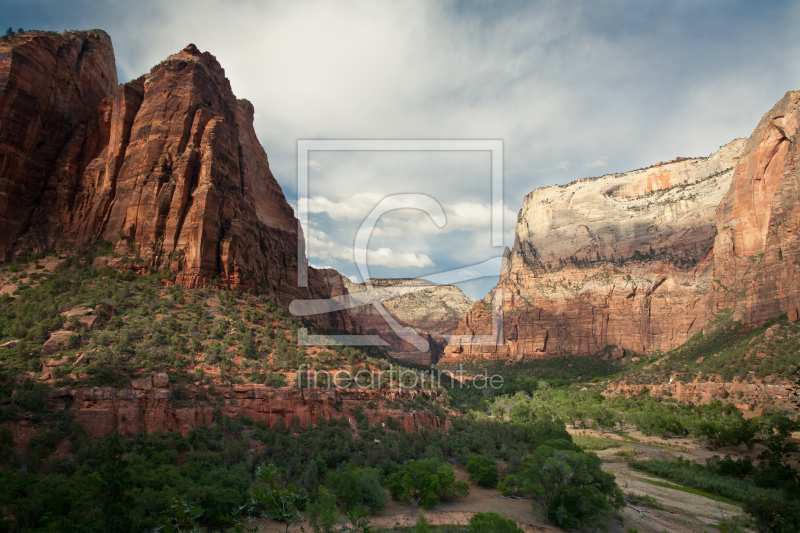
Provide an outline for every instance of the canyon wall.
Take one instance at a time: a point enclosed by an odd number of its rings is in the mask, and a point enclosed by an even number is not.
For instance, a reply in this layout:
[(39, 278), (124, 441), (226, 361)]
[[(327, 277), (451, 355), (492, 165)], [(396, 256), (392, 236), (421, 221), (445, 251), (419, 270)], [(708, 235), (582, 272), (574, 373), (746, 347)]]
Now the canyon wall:
[[(298, 286), (297, 265), (307, 260), (297, 249), (304, 234), (270, 169), (268, 159), (253, 130), (254, 108), (247, 100), (236, 100), (224, 71), (215, 58), (191, 45), (152, 68), (148, 74), (117, 87), (111, 39), (102, 31), (79, 33), (25, 32), (0, 47), (0, 118), (0, 261), (32, 253), (73, 248), (101, 239), (115, 244), (117, 255), (129, 257), (127, 267), (144, 272), (167, 269), (175, 273), (172, 281), (196, 288), (215, 282), (224, 287), (265, 291), (285, 308), (295, 298), (328, 297), (330, 288), (320, 272), (309, 268), (309, 288)], [(345, 312), (311, 317), (320, 326), (353, 331), (356, 326)]]
[(454, 332), (463, 340), (446, 348), (445, 362), (474, 358), (520, 359), (555, 354), (592, 354), (612, 344), (635, 353), (674, 349), (697, 333), (723, 309), (733, 309), (734, 318), (746, 324), (759, 324), (785, 313), (794, 321), (800, 308), (800, 279), (797, 274), (800, 263), (800, 217), (797, 152), (799, 91), (788, 92), (762, 119), (749, 139), (733, 141), (708, 158), (681, 159), (637, 171), (581, 180), (567, 185), (537, 189), (527, 196), (518, 217), (514, 248), (506, 253), (510, 263), (495, 290), (502, 290), (502, 343), (478, 345), (473, 338), (491, 333), (491, 296), (479, 301)]
[(590, 354), (612, 344), (637, 353), (672, 349), (702, 329), (713, 314), (707, 295), (713, 288), (713, 248), (716, 231), (716, 208), (728, 187), (745, 142), (737, 139), (707, 158), (685, 159), (627, 173), (604, 176), (536, 190), (527, 196), (518, 217), (514, 249), (508, 252), (509, 266), (496, 289), (502, 290), (503, 342), (497, 345), (476, 345), (470, 341), (474, 335), (491, 333), (491, 297), (479, 302), (456, 330), (465, 342), (447, 347), (445, 359), (452, 361), (464, 357), (521, 358), (557, 354)]
[[(351, 313), (363, 332), (367, 334), (378, 335), (388, 343), (387, 352), (392, 357), (406, 362), (424, 365), (435, 364), (442, 357), (448, 338), (471, 308), (473, 303), (458, 287), (451, 285), (438, 285), (421, 279), (371, 279), (373, 290), (380, 297), (385, 308), (403, 327), (410, 327), (429, 342), (429, 349), (423, 353), (398, 336), (375, 307), (371, 305), (354, 308)], [(367, 290), (365, 284), (357, 284), (343, 277), (344, 293), (356, 295)]]
[(734, 308), (734, 318), (748, 324), (758, 324), (785, 313), (793, 320), (797, 319), (800, 300), (800, 186), (798, 140), (800, 91), (791, 91), (762, 118), (746, 145), (730, 187), (717, 210), (717, 236), (714, 247), (715, 275), (720, 289), (714, 293), (714, 305), (716, 309)]
[(52, 409), (68, 409), (90, 437), (105, 437), (116, 431), (124, 435), (176, 431), (184, 433), (205, 425), (212, 425), (219, 416), (245, 416), (273, 427), (281, 420), (286, 427), (316, 424), (320, 417), (327, 420), (345, 417), (354, 429), (354, 408), (359, 405), (371, 425), (382, 424), (391, 416), (409, 433), (424, 429), (448, 430), (450, 423), (423, 411), (404, 411), (401, 404), (419, 394), (436, 395), (429, 391), (390, 389), (355, 390), (343, 389), (301, 389), (290, 387), (272, 388), (254, 384), (236, 385), (211, 390), (207, 387), (194, 385), (182, 388), (169, 384), (166, 374), (158, 374), (137, 379), (125, 389), (105, 388), (55, 388), (48, 397)]
[(0, 42), (0, 261), (9, 260), (19, 238), (27, 230), (33, 211), (42, 197), (60, 154), (77, 127), (89, 118), (102, 100), (109, 95), (118, 84), (112, 42), (105, 32), (94, 30), (89, 32), (67, 32), (60, 34), (48, 32), (26, 32)]

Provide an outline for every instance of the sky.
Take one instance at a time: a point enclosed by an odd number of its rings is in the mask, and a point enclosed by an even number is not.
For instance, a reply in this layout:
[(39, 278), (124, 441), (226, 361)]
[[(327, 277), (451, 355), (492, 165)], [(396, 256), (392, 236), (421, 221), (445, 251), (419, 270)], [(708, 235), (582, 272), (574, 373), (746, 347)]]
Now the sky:
[[(0, 0), (3, 27), (52, 30), (101, 28), (112, 35), (120, 83), (135, 78), (191, 42), (217, 56), (237, 96), (254, 102), (256, 131), (269, 156), (272, 169), (291, 205), (297, 206), (297, 140), (378, 139), (503, 140), (503, 244), (512, 246), (516, 216), (525, 195), (535, 188), (644, 167), (680, 156), (707, 156), (734, 138), (749, 136), (759, 120), (788, 90), (800, 89), (800, 42), (795, 35), (800, 23), (800, 2), (708, 2), (574, 1), (570, 2), (428, 1), (268, 1), (110, 2), (32, 0)], [(368, 243), (369, 277), (417, 277), (472, 265), (503, 254), (491, 241), (492, 161), (489, 151), (437, 151), (316, 151), (309, 153), (309, 228), (305, 228), (311, 265), (331, 266), (360, 280), (353, 258), (355, 233), (369, 213), (388, 195), (407, 193), (429, 195), (441, 205), (447, 222), (440, 228), (427, 213), (409, 207), (382, 216)], [(483, 297), (498, 280), (494, 275), (460, 285), (472, 299)]]

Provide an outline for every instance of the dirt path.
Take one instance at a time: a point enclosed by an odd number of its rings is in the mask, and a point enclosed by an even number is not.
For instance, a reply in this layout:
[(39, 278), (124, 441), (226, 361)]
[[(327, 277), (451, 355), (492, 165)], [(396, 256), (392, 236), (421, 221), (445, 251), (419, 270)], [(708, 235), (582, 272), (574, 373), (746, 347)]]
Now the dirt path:
[(651, 532), (660, 533), (665, 530), (678, 533), (703, 532), (713, 533), (717, 531), (713, 526), (717, 524), (724, 518), (729, 518), (743, 514), (740, 507), (683, 491), (676, 488), (658, 486), (647, 482), (665, 483), (678, 487), (671, 483), (628, 468), (627, 463), (604, 463), (604, 470), (614, 474), (618, 484), (626, 496), (637, 495), (647, 495), (664, 507), (660, 510), (645, 504), (630, 503), (620, 512), (625, 522), (625, 526), (638, 529), (640, 533)]

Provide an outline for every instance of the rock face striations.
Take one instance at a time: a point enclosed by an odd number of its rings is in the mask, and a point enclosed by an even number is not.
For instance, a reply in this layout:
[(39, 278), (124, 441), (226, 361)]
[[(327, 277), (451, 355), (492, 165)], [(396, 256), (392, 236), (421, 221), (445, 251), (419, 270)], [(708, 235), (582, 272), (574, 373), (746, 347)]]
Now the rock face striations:
[[(424, 280), (404, 279), (372, 279), (373, 289), (384, 298), (383, 305), (401, 325), (410, 327), (429, 342), (430, 349), (426, 352), (421, 352), (397, 336), (375, 307), (371, 305), (356, 308), (352, 314), (364, 333), (378, 335), (389, 343), (388, 352), (394, 358), (421, 365), (435, 364), (442, 356), (448, 338), (471, 308), (473, 303), (458, 287), (450, 285), (438, 285)], [(342, 278), (344, 289), (348, 294), (356, 295), (366, 290), (365, 285), (352, 283), (346, 278)]]
[(791, 91), (763, 117), (747, 143), (729, 189), (717, 209), (717, 236), (714, 247), (715, 273), (719, 288), (714, 295), (714, 308), (734, 308), (734, 318), (748, 324), (760, 323), (787, 312), (791, 320), (797, 319), (800, 302), (800, 156), (798, 145), (800, 91)]
[[(298, 253), (298, 241), (304, 238), (293, 212), (271, 172), (268, 159), (253, 130), (253, 107), (247, 100), (236, 100), (224, 71), (214, 57), (190, 45), (153, 68), (148, 74), (117, 87), (111, 40), (101, 30), (84, 34), (31, 32), (15, 37), (1, 48), (0, 131), (0, 260), (32, 252), (75, 247), (101, 238), (115, 244), (118, 251), (137, 258), (131, 268), (142, 270), (169, 269), (175, 273), (174, 281), (196, 288), (218, 280), (222, 287), (263, 289), (285, 307), (293, 298), (328, 297), (330, 289), (319, 272), (309, 268), (309, 288), (297, 286), (297, 264), (307, 259)], [(344, 313), (316, 317), (322, 326), (351, 330), (354, 326)]]
[[(498, 346), (475, 346), (469, 342), (447, 348), (449, 358), (470, 354), (515, 359), (553, 354), (589, 354), (613, 344), (638, 353), (659, 349), (665, 351), (686, 341), (709, 321), (711, 310), (706, 296), (713, 282), (713, 248), (716, 231), (715, 209), (729, 185), (745, 141), (737, 139), (708, 158), (680, 160), (640, 170), (539, 189), (527, 196), (518, 217), (514, 249), (509, 254), (510, 270), (502, 274), (498, 289), (502, 290), (504, 318), (503, 343)], [(487, 299), (474, 308), (455, 333), (468, 336), (489, 333), (491, 312)]]
[(611, 344), (636, 353), (675, 348), (697, 333), (723, 309), (734, 309), (734, 318), (753, 325), (786, 313), (796, 320), (800, 306), (800, 217), (797, 144), (799, 92), (790, 92), (765, 116), (749, 139), (733, 141), (708, 158), (678, 160), (641, 170), (535, 190), (526, 197), (518, 218), (514, 249), (508, 253), (510, 268), (501, 274), (503, 310), (503, 343), (481, 347), (470, 340), (476, 335), (491, 333), (491, 297), (477, 303), (454, 333), (464, 336), (462, 344), (447, 346), (445, 360), (480, 357), (517, 359), (558, 354), (593, 354)]
[[(14, 251), (18, 241), (27, 230), (34, 210), (46, 194), (62, 151), (77, 129), (86, 128), (86, 122), (103, 99), (111, 94), (117, 83), (113, 48), (109, 36), (101, 31), (56, 33), (28, 31), (0, 43), (0, 261), (8, 260)], [(73, 195), (76, 184), (72, 182), (72, 190), (60, 192), (65, 195)], [(59, 194), (51, 191), (50, 196)]]

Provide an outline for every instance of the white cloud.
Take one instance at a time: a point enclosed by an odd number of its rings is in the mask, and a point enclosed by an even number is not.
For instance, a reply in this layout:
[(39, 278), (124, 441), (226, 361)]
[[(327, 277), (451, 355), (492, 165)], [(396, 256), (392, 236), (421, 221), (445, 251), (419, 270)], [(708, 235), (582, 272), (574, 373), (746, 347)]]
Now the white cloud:
[[(748, 136), (760, 118), (787, 90), (800, 88), (800, 70), (796, 66), (800, 42), (793, 38), (800, 20), (800, 4), (788, 2), (770, 7), (740, 4), (718, 11), (694, 3), (644, 5), (635, 1), (548, 3), (427, 1), (371, 2), (367, 0), (271, 2), (196, 0), (188, 10), (184, 4), (143, 0), (134, 4), (80, 5), (77, 22), (61, 7), (57, 24), (106, 28), (112, 36), (122, 82), (138, 76), (191, 42), (217, 56), (237, 96), (254, 102), (256, 130), (268, 153), (273, 172), (294, 205), (297, 139), (503, 139), (504, 147), (506, 244), (513, 242), (514, 217), (525, 195), (537, 187), (567, 182), (602, 171), (625, 171), (681, 156), (705, 155), (736, 137)], [(316, 151), (310, 161), (310, 212), (330, 236), (308, 244), (318, 261), (340, 266), (352, 261), (352, 240), (357, 225), (383, 195), (406, 192), (425, 193), (441, 200), (448, 220), (446, 228), (437, 228), (427, 215), (406, 210), (385, 215), (369, 247), (393, 251), (374, 260), (408, 269), (430, 262), (438, 266), (496, 252), (488, 243), (489, 168), (487, 154), (333, 154)]]
[(370, 250), (368, 256), (368, 261), (371, 265), (375, 265), (399, 268), (417, 267), (417, 268), (434, 266), (433, 262), (426, 254), (415, 254), (411, 252), (395, 252), (388, 248), (384, 247), (375, 250)]
[[(491, 205), (484, 203), (463, 201), (452, 204), (440, 203), (445, 214), (446, 222), (442, 228), (437, 227), (426, 213), (409, 208), (389, 212), (382, 217), (380, 226), (375, 228), (372, 236), (394, 236), (414, 234), (418, 235), (457, 231), (486, 232), (491, 231)], [(309, 213), (324, 214), (335, 220), (344, 220), (362, 222), (383, 197), (373, 193), (363, 193), (339, 200), (331, 200), (319, 195), (308, 199)], [(506, 223), (515, 221), (517, 214), (504, 206), (503, 215)]]
[[(311, 228), (308, 232), (307, 243), (308, 254), (310, 260), (319, 260), (323, 261), (336, 260), (354, 261), (354, 255), (357, 250), (353, 247), (335, 243), (325, 232)], [(426, 254), (417, 254), (412, 252), (396, 251), (388, 247), (381, 247), (377, 249), (368, 249), (367, 260), (368, 266), (382, 266), (403, 269), (413, 267), (417, 268), (434, 266), (434, 262)]]

